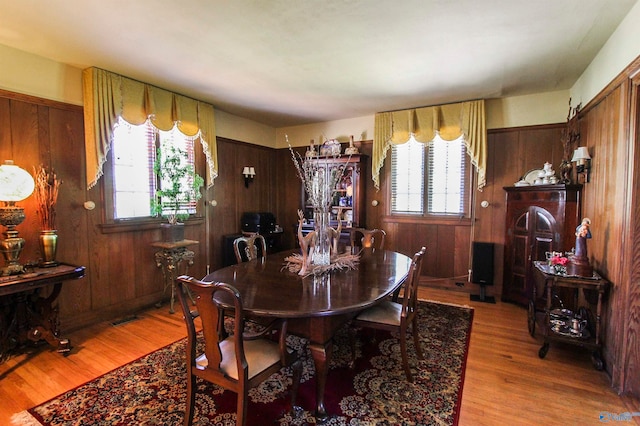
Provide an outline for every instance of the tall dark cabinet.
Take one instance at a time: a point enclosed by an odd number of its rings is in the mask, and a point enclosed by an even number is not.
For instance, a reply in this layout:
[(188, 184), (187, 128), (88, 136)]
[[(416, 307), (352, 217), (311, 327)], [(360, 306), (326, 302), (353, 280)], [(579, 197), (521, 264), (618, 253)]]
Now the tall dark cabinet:
[[(349, 238), (352, 227), (366, 227), (366, 212), (365, 199), (367, 168), (367, 162), (368, 156), (360, 154), (350, 156), (344, 154), (337, 157), (320, 157), (313, 160), (330, 167), (340, 167), (344, 168), (342, 177), (338, 184), (332, 201), (330, 217), (331, 226), (337, 229), (337, 212), (342, 209), (342, 218), (343, 222), (341, 231), (340, 244), (349, 244)], [(303, 226), (303, 235), (314, 229), (313, 207), (307, 203), (307, 194), (301, 185), (302, 210), (307, 221)], [(297, 233), (297, 223), (294, 227), (294, 235)]]
[[(331, 221), (337, 223), (337, 212), (340, 207), (343, 211), (343, 215), (342, 219), (346, 222), (351, 224), (355, 227), (365, 227), (365, 217), (366, 209), (364, 204), (366, 187), (365, 182), (367, 170), (367, 156), (360, 154), (349, 156), (344, 154), (338, 157), (321, 157), (312, 161), (316, 161), (331, 168), (336, 167), (343, 167), (344, 171), (341, 180), (338, 182), (331, 208)], [(313, 218), (313, 207), (307, 203), (307, 195), (303, 187), (301, 187), (302, 195), (303, 210), (306, 218), (311, 221)]]
[(570, 251), (575, 243), (575, 229), (581, 222), (581, 185), (559, 185), (537, 185), (517, 187), (505, 187), (506, 195), (506, 228), (504, 258), (504, 276), (502, 294), (502, 300), (526, 306), (530, 299), (534, 283), (533, 260), (545, 260), (547, 251)]

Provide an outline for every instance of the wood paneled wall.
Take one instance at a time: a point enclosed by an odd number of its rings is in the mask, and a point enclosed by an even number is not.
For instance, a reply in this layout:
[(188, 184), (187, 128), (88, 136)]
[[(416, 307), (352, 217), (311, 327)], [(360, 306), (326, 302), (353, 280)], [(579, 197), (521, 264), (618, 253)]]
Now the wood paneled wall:
[[(60, 260), (87, 266), (87, 278), (65, 285), (60, 301), (63, 323), (72, 316), (76, 325), (124, 314), (162, 298), (163, 287), (160, 272), (153, 261), (154, 248), (149, 244), (161, 238), (157, 228), (106, 231), (102, 225), (102, 197), (101, 184), (86, 192), (85, 188), (82, 108), (8, 93), (3, 93), (0, 115), (1, 156), (14, 159), (27, 168), (42, 162), (55, 168), (64, 181), (60, 197)], [(433, 284), (449, 286), (458, 281), (466, 281), (471, 241), (496, 242), (495, 285), (489, 292), (499, 295), (501, 290), (505, 208), (503, 186), (512, 184), (528, 170), (541, 167), (546, 160), (559, 165), (561, 149), (559, 139), (562, 125), (492, 131), (489, 135), (488, 183), (484, 190), (474, 194), (475, 219), (471, 220), (433, 221), (398, 219), (388, 216), (388, 164), (382, 169), (381, 190), (376, 191), (370, 178), (366, 176), (366, 226), (384, 228), (388, 233), (389, 248), (411, 254), (424, 244), (430, 250), (422, 272), (426, 276), (445, 279)], [(246, 211), (272, 211), (284, 229), (282, 248), (293, 248), (295, 243), (293, 230), (301, 200), (300, 184), (288, 149), (275, 150), (256, 145), (218, 138), (219, 175), (213, 187), (206, 190), (201, 207), (204, 211), (204, 220), (188, 222), (186, 237), (198, 241), (195, 263), (188, 273), (201, 275), (222, 265), (224, 235), (237, 233), (240, 229), (240, 215)], [(25, 200), (28, 220), (20, 229), (28, 242), (22, 259), (35, 259), (37, 235), (33, 199)], [(244, 166), (254, 166), (258, 175), (246, 189), (241, 171)], [(364, 141), (356, 144), (371, 162), (372, 141)], [(86, 211), (82, 206), (87, 199), (96, 202), (96, 210)], [(478, 208), (481, 200), (489, 201), (489, 209)], [(204, 159), (199, 157), (199, 167), (204, 167)], [(474, 292), (478, 289), (470, 287), (467, 291)], [(375, 198), (377, 206), (370, 205)], [(302, 153), (305, 148), (295, 148)]]
[[(40, 164), (52, 167), (62, 180), (57, 207), (58, 221), (58, 261), (86, 266), (86, 276), (82, 279), (64, 283), (59, 300), (62, 329), (68, 330), (99, 321), (117, 318), (153, 304), (170, 294), (164, 291), (161, 270), (156, 267), (152, 242), (160, 240), (159, 220), (149, 226), (103, 226), (103, 194), (101, 182), (90, 190), (86, 190), (83, 111), (80, 107), (8, 92), (0, 91), (0, 161), (10, 159), (30, 172)], [(186, 227), (185, 238), (200, 241), (193, 249), (195, 253), (194, 263), (188, 273), (202, 277), (208, 268), (212, 270), (222, 265), (222, 241), (225, 234), (237, 233), (240, 229), (240, 214), (245, 211), (272, 211), (275, 205), (276, 193), (273, 170), (274, 150), (255, 145), (220, 139), (218, 143), (220, 163), (218, 177), (213, 188), (207, 190), (199, 207), (204, 212), (204, 219), (189, 220)], [(21, 258), (22, 263), (40, 258), (38, 243), (39, 230), (34, 196), (20, 203), (25, 208), (26, 220), (17, 228), (26, 242)], [(241, 171), (244, 165), (254, 166), (258, 175), (246, 189)], [(95, 201), (96, 209), (89, 211), (82, 206), (86, 200)], [(198, 168), (204, 170), (204, 157), (198, 155)], [(218, 204), (214, 207), (208, 202), (215, 199)]]
[[(422, 271), (424, 277), (422, 282), (437, 287), (454, 288), (456, 282), (466, 282), (471, 264), (471, 243), (475, 241), (495, 243), (494, 262), (494, 286), (487, 288), (487, 294), (500, 296), (502, 287), (505, 222), (506, 207), (504, 186), (511, 186), (530, 169), (541, 169), (546, 161), (552, 163), (557, 172), (562, 158), (562, 147), (560, 139), (564, 123), (551, 125), (489, 130), (488, 138), (487, 185), (480, 191), (473, 189), (473, 216), (469, 219), (423, 219), (399, 218), (388, 215), (388, 204), (390, 158), (388, 157), (382, 170), (380, 192), (376, 192), (372, 185), (368, 188), (367, 213), (367, 226), (380, 226), (389, 233), (389, 247), (402, 252), (413, 253), (423, 244), (429, 248)], [(478, 293), (478, 286), (465, 284), (464, 288), (456, 290)], [(374, 209), (369, 202), (374, 198), (380, 202)], [(480, 208), (481, 201), (489, 202), (488, 208)]]
[[(474, 219), (433, 220), (392, 217), (388, 213), (390, 159), (389, 155), (381, 172), (381, 190), (376, 192), (371, 179), (367, 176), (366, 199), (366, 227), (371, 228), (383, 228), (388, 234), (387, 247), (411, 255), (423, 245), (429, 247), (423, 268), (423, 283), (439, 287), (455, 287), (455, 282), (466, 281), (470, 264), (471, 241), (495, 242), (494, 265), (495, 285), (488, 289), (488, 294), (500, 295), (502, 286), (505, 219), (506, 210), (504, 186), (511, 186), (529, 170), (542, 168), (545, 162), (550, 162), (558, 170), (562, 157), (561, 133), (565, 123), (551, 125), (492, 130), (488, 134), (487, 186), (481, 191), (473, 191)], [(284, 189), (278, 194), (277, 216), (285, 228), (285, 239), (289, 247), (293, 247), (295, 240), (291, 228), (297, 221), (296, 210), (300, 205), (300, 182), (293, 167), (289, 149), (280, 149), (276, 155), (278, 187)], [(372, 141), (358, 142), (361, 153), (369, 155), (368, 174), (371, 168)], [(477, 286), (469, 285), (462, 290), (477, 294)], [(479, 206), (482, 200), (489, 201), (489, 207), (485, 209)], [(376, 207), (370, 203), (374, 200), (379, 201)], [(302, 154), (305, 148), (295, 148)]]
[[(53, 167), (63, 180), (58, 206), (59, 224), (59, 260), (87, 266), (87, 277), (64, 285), (59, 301), (63, 329), (67, 330), (105, 319), (113, 319), (154, 303), (163, 297), (162, 275), (154, 262), (152, 242), (160, 239), (160, 229), (107, 229), (103, 226), (101, 185), (86, 191), (85, 176), (83, 117), (81, 107), (0, 91), (0, 160), (11, 159), (29, 171), (40, 163)], [(621, 391), (639, 393), (640, 346), (640, 224), (637, 218), (640, 171), (633, 154), (638, 152), (638, 89), (630, 74), (605, 90), (601, 96), (581, 112), (581, 145), (587, 145), (593, 158), (592, 181), (585, 186), (583, 212), (593, 220), (594, 237), (589, 244), (589, 254), (595, 266), (612, 282), (605, 347), (605, 362), (612, 375), (614, 385)], [(564, 123), (553, 125), (491, 130), (488, 135), (487, 187), (473, 193), (474, 213), (472, 220), (455, 222), (396, 219), (388, 215), (388, 164), (383, 167), (380, 192), (376, 191), (368, 178), (366, 194), (367, 228), (380, 227), (389, 231), (389, 248), (409, 253), (426, 243), (430, 252), (422, 272), (426, 276), (446, 279), (445, 287), (467, 274), (471, 241), (495, 242), (495, 286), (488, 289), (488, 294), (501, 295), (503, 269), (505, 197), (503, 187), (512, 185), (528, 170), (540, 168), (548, 160), (558, 169), (562, 153), (560, 137)], [(186, 237), (201, 242), (195, 247), (196, 261), (188, 273), (199, 276), (222, 265), (224, 235), (237, 233), (240, 228), (240, 215), (246, 211), (272, 211), (285, 231), (282, 248), (294, 247), (293, 225), (298, 221), (296, 211), (300, 205), (300, 184), (287, 149), (277, 150), (218, 137), (219, 175), (213, 188), (206, 190), (201, 207), (205, 218), (188, 223)], [(23, 262), (39, 257), (37, 242), (38, 229), (33, 197), (23, 201), (27, 218), (18, 229), (27, 242), (22, 257)], [(244, 166), (255, 166), (257, 176), (247, 189), (241, 172)], [(371, 141), (360, 143), (361, 152), (371, 156)], [(86, 211), (82, 205), (87, 199), (96, 202), (96, 210)], [(478, 207), (483, 199), (489, 202), (488, 209)], [(477, 288), (466, 286), (465, 291), (477, 294)], [(199, 167), (204, 168), (204, 159), (199, 158)], [(375, 199), (380, 203), (374, 207), (370, 202)]]
[(612, 384), (619, 393), (635, 396), (637, 402), (640, 392), (640, 162), (638, 156), (640, 145), (638, 130), (640, 123), (640, 100), (639, 83), (640, 59), (637, 59), (580, 112), (580, 145), (588, 147), (592, 160), (591, 181), (583, 187), (583, 215), (591, 218), (593, 238), (588, 243), (589, 257), (593, 265), (611, 284), (607, 306), (604, 351), (605, 364), (612, 378)]
[[(241, 229), (240, 216), (245, 212), (273, 212), (279, 220), (276, 210), (278, 196), (280, 192), (276, 182), (278, 168), (273, 166), (276, 156), (275, 150), (261, 146), (240, 142), (218, 137), (217, 141), (219, 165), (219, 175), (209, 193), (206, 201), (216, 200), (217, 206), (207, 205), (209, 227), (207, 233), (209, 237), (210, 246), (208, 262), (210, 270), (219, 269), (223, 264), (223, 239), (224, 235), (237, 234)], [(244, 166), (253, 166), (257, 174), (251, 183), (245, 188), (244, 177), (242, 171)]]

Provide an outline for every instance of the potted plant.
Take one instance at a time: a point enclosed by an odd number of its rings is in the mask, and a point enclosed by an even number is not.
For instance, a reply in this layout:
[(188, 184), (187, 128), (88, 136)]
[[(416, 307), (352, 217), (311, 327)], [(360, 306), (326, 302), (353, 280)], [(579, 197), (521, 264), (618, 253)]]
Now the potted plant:
[(167, 217), (168, 223), (162, 224), (164, 240), (172, 242), (184, 240), (184, 221), (189, 217), (188, 207), (191, 203), (200, 199), (202, 195), (200, 191), (204, 183), (204, 179), (196, 173), (193, 166), (189, 164), (186, 151), (174, 146), (169, 146), (165, 152), (158, 148), (153, 170), (160, 183), (160, 188), (156, 192), (156, 197), (152, 202), (152, 210), (153, 214)]
[(59, 188), (62, 182), (57, 176), (53, 169), (49, 169), (42, 165), (37, 169), (34, 168), (34, 175), (35, 187), (34, 192), (37, 205), (37, 212), (40, 222), (41, 230), (39, 238), (41, 253), (43, 258), (41, 264), (44, 267), (55, 266), (59, 263), (55, 260), (57, 248), (57, 232), (55, 224), (56, 214), (56, 205), (58, 196)]

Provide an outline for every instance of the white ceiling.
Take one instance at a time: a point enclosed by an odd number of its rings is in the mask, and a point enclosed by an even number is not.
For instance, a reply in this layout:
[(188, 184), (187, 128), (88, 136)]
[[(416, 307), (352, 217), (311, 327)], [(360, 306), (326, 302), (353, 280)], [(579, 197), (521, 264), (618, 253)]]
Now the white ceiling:
[(637, 0), (213, 0), (59, 0), (0, 0), (0, 43), (80, 68), (96, 66), (212, 103), (218, 109), (276, 127), (371, 115), (377, 112), (482, 98), (494, 98), (567, 89), (571, 87)]

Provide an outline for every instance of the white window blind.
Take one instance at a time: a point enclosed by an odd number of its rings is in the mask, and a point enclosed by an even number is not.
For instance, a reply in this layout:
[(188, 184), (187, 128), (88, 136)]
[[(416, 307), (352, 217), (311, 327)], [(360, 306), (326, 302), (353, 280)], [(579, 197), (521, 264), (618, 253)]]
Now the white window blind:
[[(155, 198), (158, 186), (162, 186), (164, 182), (158, 182), (153, 170), (153, 166), (156, 158), (158, 145), (162, 148), (160, 152), (168, 152), (168, 147), (173, 146), (187, 153), (187, 162), (195, 168), (195, 158), (193, 140), (185, 136), (175, 127), (169, 131), (159, 131), (148, 122), (141, 125), (131, 125), (121, 118), (114, 130), (114, 136), (112, 146), (113, 172), (113, 211), (114, 219), (127, 219), (147, 217), (153, 216), (151, 201)], [(192, 214), (196, 212), (196, 201), (184, 202), (180, 207), (180, 212)], [(186, 176), (184, 180), (191, 184), (192, 176)]]
[(469, 162), (464, 141), (462, 137), (452, 141), (446, 141), (437, 136), (434, 140), (426, 144), (415, 141), (412, 137), (407, 143), (393, 146), (391, 161), (391, 196), (390, 205), (392, 214), (432, 215), (436, 216), (449, 215), (467, 215), (469, 207), (470, 174), (468, 170)]
[(463, 138), (452, 141), (445, 141), (438, 136), (429, 144), (430, 148), (428, 167), (428, 212), (432, 214), (460, 214), (465, 212), (465, 175), (465, 169), (466, 163), (465, 158), (466, 150)]
[(393, 146), (392, 151), (391, 206), (392, 213), (411, 214), (424, 214), (424, 180), (425, 158), (425, 145), (416, 141), (412, 138), (409, 142), (402, 144)]
[(114, 135), (112, 147), (113, 161), (114, 219), (122, 219), (151, 216), (151, 205), (150, 201), (155, 191), (155, 176), (153, 172), (153, 164), (156, 149), (154, 127), (147, 125), (134, 126), (121, 119), (114, 130)]

